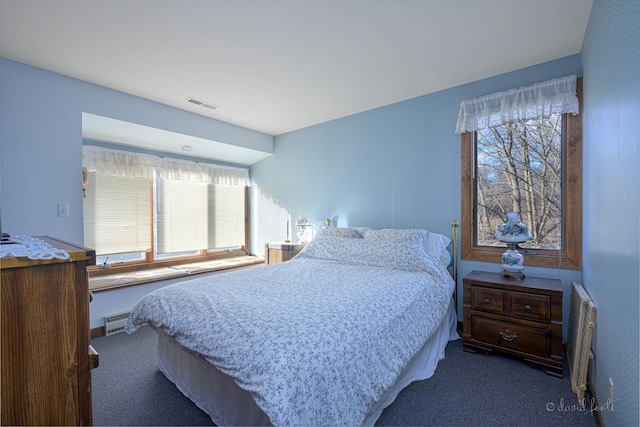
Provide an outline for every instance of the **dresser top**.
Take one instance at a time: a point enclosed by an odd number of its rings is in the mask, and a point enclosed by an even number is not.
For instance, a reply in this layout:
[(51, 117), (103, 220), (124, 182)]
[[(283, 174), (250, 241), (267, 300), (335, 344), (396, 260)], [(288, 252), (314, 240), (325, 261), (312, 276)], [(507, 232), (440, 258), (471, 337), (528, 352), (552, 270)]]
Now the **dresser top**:
[(268, 242), (267, 241), (266, 246), (270, 249), (291, 250), (302, 247), (306, 244), (302, 243), (286, 242)]
[(547, 291), (551, 293), (562, 292), (562, 285), (560, 280), (554, 279), (539, 278), (527, 276), (521, 280), (504, 277), (499, 273), (493, 273), (474, 270), (463, 278), (463, 282), (472, 282), (475, 284), (498, 285), (506, 289), (520, 291), (531, 289)]
[(87, 265), (94, 265), (96, 262), (96, 255), (94, 250), (86, 248), (48, 236), (34, 236), (34, 238), (46, 243), (57, 249), (67, 252), (70, 258), (66, 259), (59, 259), (55, 258), (49, 259), (31, 259), (26, 256), (7, 256), (0, 259), (0, 268), (4, 269), (13, 268), (26, 267), (36, 265), (40, 265), (80, 261), (87, 261)]

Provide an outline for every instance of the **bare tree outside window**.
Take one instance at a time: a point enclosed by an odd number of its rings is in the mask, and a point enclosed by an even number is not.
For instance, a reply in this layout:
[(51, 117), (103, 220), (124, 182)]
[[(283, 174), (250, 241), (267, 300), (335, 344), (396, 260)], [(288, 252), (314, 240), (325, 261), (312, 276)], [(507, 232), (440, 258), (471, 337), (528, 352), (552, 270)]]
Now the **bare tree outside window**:
[(526, 248), (556, 251), (562, 250), (563, 234), (562, 220), (563, 210), (562, 180), (563, 176), (563, 115), (556, 114), (547, 119), (538, 119), (511, 123), (481, 130), (476, 132), (475, 178), (476, 186), (476, 246), (504, 246), (493, 237), (499, 224), (505, 221), (505, 212), (513, 211), (520, 212), (522, 221), (529, 226), (533, 240), (526, 243)]

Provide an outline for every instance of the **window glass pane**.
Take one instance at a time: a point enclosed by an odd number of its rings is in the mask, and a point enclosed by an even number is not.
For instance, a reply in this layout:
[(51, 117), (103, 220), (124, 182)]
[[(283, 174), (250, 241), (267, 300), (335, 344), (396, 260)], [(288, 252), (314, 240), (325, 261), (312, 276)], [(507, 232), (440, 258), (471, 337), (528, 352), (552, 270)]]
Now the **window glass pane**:
[(174, 257), (191, 256), (198, 255), (199, 251), (195, 250), (193, 251), (172, 252), (168, 253), (158, 253), (157, 250), (154, 256), (156, 260), (172, 258)]
[(84, 227), (84, 245), (96, 250), (96, 255), (106, 255), (136, 252), (144, 252), (151, 249), (151, 232), (150, 189), (149, 180), (145, 178), (130, 178), (113, 176), (97, 172), (89, 172), (83, 205)]
[(236, 248), (244, 245), (245, 237), (245, 188), (240, 186), (209, 185), (208, 194), (209, 236), (208, 249)]
[(476, 132), (476, 163), (475, 168), (476, 190), (476, 245), (481, 246), (505, 246), (494, 238), (496, 227), (505, 221), (504, 213), (510, 211), (520, 212), (522, 221), (529, 226), (533, 239), (522, 246), (533, 249), (562, 250), (562, 180), (563, 176), (562, 163), (563, 150), (562, 115), (557, 114), (548, 119), (539, 119), (512, 123)]
[(118, 263), (122, 262), (135, 261), (144, 261), (146, 258), (144, 252), (132, 252), (134, 253), (129, 253), (113, 255), (105, 255), (96, 257), (96, 265), (106, 265)]
[(193, 183), (172, 180), (158, 179), (156, 190), (157, 199), (156, 208), (156, 218), (157, 254), (171, 254), (179, 252), (187, 252), (208, 249), (208, 199), (207, 184)]
[(245, 237), (245, 192), (244, 187), (238, 186), (210, 185), (160, 179), (157, 182), (157, 217), (156, 228), (158, 257), (165, 255), (174, 256), (191, 254), (191, 251), (206, 249), (211, 250), (243, 247)]

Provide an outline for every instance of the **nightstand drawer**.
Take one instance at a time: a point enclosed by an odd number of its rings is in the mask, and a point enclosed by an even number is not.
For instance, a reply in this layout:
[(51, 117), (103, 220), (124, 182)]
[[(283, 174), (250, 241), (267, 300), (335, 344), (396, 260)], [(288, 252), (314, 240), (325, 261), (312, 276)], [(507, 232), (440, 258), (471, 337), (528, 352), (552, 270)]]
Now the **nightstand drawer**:
[(526, 293), (512, 292), (510, 293), (511, 303), (511, 314), (518, 317), (549, 322), (551, 316), (550, 309), (550, 297), (543, 295), (537, 295)]
[(507, 292), (502, 290), (474, 286), (471, 291), (472, 295), (471, 302), (473, 309), (485, 311), (500, 314), (506, 314), (506, 300)]
[(472, 320), (472, 328), (474, 338), (483, 342), (514, 350), (520, 351), (544, 357), (548, 357), (550, 354), (549, 342), (550, 344), (550, 332), (545, 329), (540, 329), (517, 324), (504, 322), (479, 316), (474, 316)]

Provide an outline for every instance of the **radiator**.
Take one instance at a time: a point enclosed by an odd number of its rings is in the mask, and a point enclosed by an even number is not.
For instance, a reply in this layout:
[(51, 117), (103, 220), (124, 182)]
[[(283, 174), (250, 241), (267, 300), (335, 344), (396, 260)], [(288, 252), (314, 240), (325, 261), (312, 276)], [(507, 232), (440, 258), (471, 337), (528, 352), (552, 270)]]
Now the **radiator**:
[(124, 312), (105, 316), (105, 326), (106, 336), (107, 336), (124, 331), (130, 312), (131, 311)]
[(572, 389), (577, 395), (579, 404), (583, 402), (586, 389), (587, 375), (589, 360), (593, 358), (593, 354), (591, 351), (591, 343), (595, 321), (596, 307), (582, 285), (572, 282), (572, 288), (570, 306), (570, 312), (567, 347), (567, 353)]

